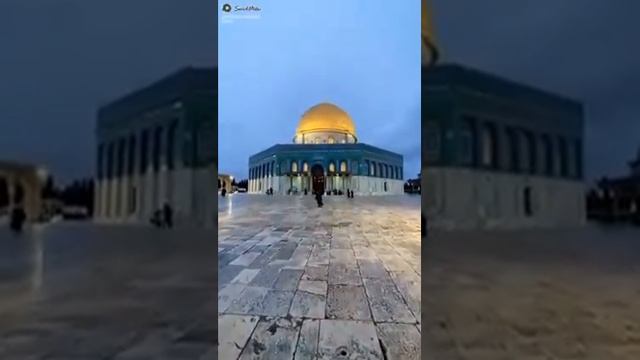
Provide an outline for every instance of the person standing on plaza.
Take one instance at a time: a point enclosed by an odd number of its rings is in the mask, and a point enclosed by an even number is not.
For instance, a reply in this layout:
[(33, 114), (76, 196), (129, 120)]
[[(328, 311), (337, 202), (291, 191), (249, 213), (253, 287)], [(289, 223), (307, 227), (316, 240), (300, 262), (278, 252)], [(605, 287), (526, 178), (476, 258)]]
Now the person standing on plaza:
[(23, 229), (24, 223), (26, 219), (26, 214), (24, 210), (21, 206), (17, 206), (12, 210), (10, 222), (10, 227), (13, 231), (17, 233), (21, 233)]
[(164, 225), (168, 228), (172, 228), (173, 224), (173, 211), (172, 207), (167, 203), (169, 202), (165, 202), (163, 206), (163, 211)]
[(323, 206), (322, 195), (322, 191), (316, 191), (316, 192), (315, 196), (318, 207), (322, 207)]

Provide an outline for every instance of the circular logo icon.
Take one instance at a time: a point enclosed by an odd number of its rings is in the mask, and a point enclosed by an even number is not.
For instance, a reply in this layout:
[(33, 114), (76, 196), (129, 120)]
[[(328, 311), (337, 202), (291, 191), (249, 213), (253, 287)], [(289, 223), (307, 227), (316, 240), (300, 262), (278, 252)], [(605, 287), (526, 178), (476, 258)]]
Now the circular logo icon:
[(225, 12), (229, 12), (233, 9), (232, 8), (230, 4), (224, 4), (222, 8), (223, 11)]

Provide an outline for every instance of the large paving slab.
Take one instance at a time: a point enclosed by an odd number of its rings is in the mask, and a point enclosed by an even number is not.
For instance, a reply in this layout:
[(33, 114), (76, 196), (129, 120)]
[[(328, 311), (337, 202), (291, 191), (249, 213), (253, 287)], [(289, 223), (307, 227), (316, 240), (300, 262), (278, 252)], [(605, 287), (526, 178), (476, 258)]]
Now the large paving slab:
[[(325, 206), (319, 210), (311, 196), (271, 196), (238, 194), (225, 199), (219, 211), (219, 242), (220, 256), (225, 258), (224, 280), (219, 301), (221, 313), (238, 316), (262, 316), (262, 320), (239, 354), (237, 348), (228, 350), (234, 359), (384, 359), (382, 345), (404, 334), (402, 342), (383, 349), (396, 357), (386, 357), (390, 360), (407, 358), (412, 359), (420, 355), (419, 326), (419, 292), (415, 292), (416, 279), (420, 281), (419, 269), (414, 269), (420, 259), (420, 197), (401, 196), (348, 198), (338, 196), (325, 198)], [(400, 326), (378, 329), (380, 324)], [(233, 345), (220, 343), (220, 349)]]

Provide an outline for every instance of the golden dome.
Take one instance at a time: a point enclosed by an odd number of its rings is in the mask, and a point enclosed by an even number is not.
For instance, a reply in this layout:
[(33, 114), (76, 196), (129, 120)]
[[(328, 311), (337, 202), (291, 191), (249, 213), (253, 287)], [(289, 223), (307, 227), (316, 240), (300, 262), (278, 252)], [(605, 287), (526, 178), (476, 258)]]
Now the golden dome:
[(335, 132), (349, 134), (356, 138), (355, 126), (351, 118), (346, 112), (335, 105), (328, 103), (322, 103), (312, 107), (304, 113), (300, 121), (296, 130), (296, 135), (300, 135), (317, 132)]

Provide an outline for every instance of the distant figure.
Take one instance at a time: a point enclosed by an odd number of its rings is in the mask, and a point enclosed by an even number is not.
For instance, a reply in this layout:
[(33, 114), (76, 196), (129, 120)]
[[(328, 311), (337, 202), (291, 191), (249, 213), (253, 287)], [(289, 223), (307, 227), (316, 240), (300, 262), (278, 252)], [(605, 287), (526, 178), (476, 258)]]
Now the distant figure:
[(319, 208), (321, 208), (323, 206), (322, 195), (323, 192), (321, 191), (317, 191), (315, 195), (316, 201)]
[(172, 228), (173, 224), (173, 210), (171, 206), (167, 203), (165, 201), (163, 208), (163, 213), (164, 225), (168, 228)]
[(351, 189), (347, 189), (346, 192), (347, 197), (350, 198), (351, 197), (350, 190)]
[(269, 190), (269, 195), (273, 195), (273, 189), (271, 186)]
[(225, 197), (226, 193), (226, 189), (224, 187), (221, 191), (221, 196), (224, 197)]
[(10, 225), (11, 230), (12, 230), (17, 233), (21, 233), (23, 229), (24, 223), (26, 219), (26, 214), (23, 208), (19, 206), (18, 206), (13, 209), (13, 210), (11, 214)]
[(305, 187), (304, 192), (305, 197), (307, 194), (308, 196), (308, 191)]

